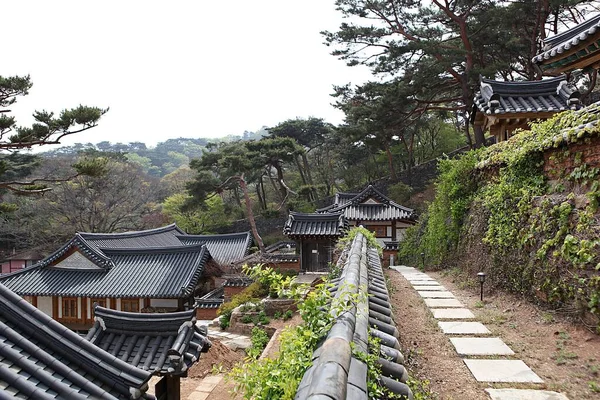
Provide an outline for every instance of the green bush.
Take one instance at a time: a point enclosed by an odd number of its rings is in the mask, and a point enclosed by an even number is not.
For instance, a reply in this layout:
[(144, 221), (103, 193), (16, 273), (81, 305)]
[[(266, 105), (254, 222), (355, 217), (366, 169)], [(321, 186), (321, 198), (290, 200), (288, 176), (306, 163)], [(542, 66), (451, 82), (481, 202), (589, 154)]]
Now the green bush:
[(259, 303), (261, 299), (268, 295), (268, 288), (258, 282), (254, 282), (241, 292), (232, 297), (231, 301), (225, 303), (219, 308), (218, 312), (221, 330), (229, 327), (229, 323), (233, 309), (241, 305), (249, 302), (254, 303)]
[(255, 360), (259, 358), (269, 341), (269, 338), (265, 330), (260, 328), (256, 327), (252, 329), (251, 338), (251, 346), (246, 349), (246, 353), (250, 358)]
[(397, 202), (401, 204), (404, 204), (409, 201), (410, 198), (414, 191), (412, 187), (406, 184), (400, 182), (395, 184), (388, 186), (388, 197)]

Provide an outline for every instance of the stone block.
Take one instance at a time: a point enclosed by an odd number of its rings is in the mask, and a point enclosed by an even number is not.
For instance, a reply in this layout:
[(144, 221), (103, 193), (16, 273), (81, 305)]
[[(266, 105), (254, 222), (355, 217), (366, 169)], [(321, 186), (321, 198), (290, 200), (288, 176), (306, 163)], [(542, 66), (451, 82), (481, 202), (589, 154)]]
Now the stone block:
[(426, 305), (431, 308), (437, 308), (458, 307), (463, 308), (464, 306), (460, 301), (454, 298), (455, 299), (424, 299)]
[(458, 354), (464, 356), (476, 356), (499, 355), (514, 355), (514, 352), (499, 338), (450, 338), (450, 340), (454, 346)]
[(451, 292), (445, 291), (418, 291), (418, 293), (421, 297), (426, 298), (454, 298), (454, 296)]
[(474, 314), (469, 310), (465, 308), (450, 308), (448, 309), (433, 309), (431, 310), (435, 319), (471, 319), (475, 318)]
[(486, 389), (486, 391), (490, 396), (492, 400), (569, 400), (566, 396), (560, 393), (542, 390), (524, 389)]
[(490, 334), (491, 332), (482, 324), (478, 322), (473, 322), (451, 321), (446, 322), (442, 321), (439, 321), (438, 324), (443, 333), (448, 334), (455, 334), (459, 335), (463, 334), (467, 335), (472, 334)]
[(482, 382), (508, 382), (531, 383), (543, 383), (543, 380), (538, 376), (521, 360), (498, 360), (476, 359), (465, 359), (463, 360), (477, 381)]

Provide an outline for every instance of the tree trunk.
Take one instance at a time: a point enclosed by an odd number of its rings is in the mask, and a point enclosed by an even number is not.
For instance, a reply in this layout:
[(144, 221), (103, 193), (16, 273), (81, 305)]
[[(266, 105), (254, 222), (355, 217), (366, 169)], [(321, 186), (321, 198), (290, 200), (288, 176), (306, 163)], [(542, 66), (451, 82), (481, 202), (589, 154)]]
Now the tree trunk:
[(394, 167), (394, 158), (390, 149), (390, 144), (386, 142), (385, 147), (385, 154), (387, 154), (388, 160), (388, 167), (390, 170), (390, 175), (392, 179), (392, 181), (397, 181), (395, 180), (399, 178), (396, 174), (396, 170)]
[(315, 201), (319, 199), (318, 192), (314, 184), (311, 173), (310, 168), (306, 154), (302, 154), (302, 158), (307, 179), (309, 183), (312, 187), (312, 191), (314, 200)]
[(476, 149), (485, 145), (485, 136), (482, 127), (478, 125), (474, 125), (474, 133), (476, 145)]
[(264, 254), (265, 252), (264, 244), (261, 237), (258, 232), (252, 209), (252, 205), (245, 180), (243, 174), (239, 178), (239, 184), (244, 196), (246, 207), (247, 215), (251, 228), (251, 230), (259, 248), (261, 253)]

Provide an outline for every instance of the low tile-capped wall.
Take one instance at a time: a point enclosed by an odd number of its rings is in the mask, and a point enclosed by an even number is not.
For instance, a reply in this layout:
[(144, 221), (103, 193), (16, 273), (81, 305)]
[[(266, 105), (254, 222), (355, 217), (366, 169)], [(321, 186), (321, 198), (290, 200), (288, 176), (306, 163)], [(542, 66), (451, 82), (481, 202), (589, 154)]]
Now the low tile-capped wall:
[[(380, 258), (375, 248), (368, 247), (366, 238), (359, 233), (338, 262), (338, 266), (343, 267), (342, 276), (333, 282), (334, 298), (358, 295), (359, 302), (351, 310), (338, 315), (326, 339), (314, 353), (313, 364), (306, 372), (299, 386), (295, 399), (300, 400), (308, 399), (367, 400), (367, 365), (353, 355), (352, 347), (361, 352), (377, 352), (382, 372), (379, 383), (394, 393), (412, 399), (413, 395), (406, 383), (408, 376), (403, 364), (404, 360), (398, 340), (398, 332), (393, 321), (389, 295), (387, 291)], [(369, 334), (380, 339), (380, 349), (370, 349), (368, 343)]]

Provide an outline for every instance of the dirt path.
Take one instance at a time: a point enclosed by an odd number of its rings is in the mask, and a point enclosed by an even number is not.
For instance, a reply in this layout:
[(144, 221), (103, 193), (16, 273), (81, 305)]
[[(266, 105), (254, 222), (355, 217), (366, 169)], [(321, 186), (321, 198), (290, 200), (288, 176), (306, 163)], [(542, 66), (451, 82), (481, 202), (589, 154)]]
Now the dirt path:
[[(479, 288), (466, 286), (462, 277), (428, 271), (430, 276), (451, 291), (465, 306), (473, 311), (477, 320), (483, 323), (496, 335), (503, 339), (515, 352), (515, 358), (523, 359), (546, 383), (535, 388), (564, 392), (571, 400), (600, 398), (600, 337), (581, 327), (576, 326), (515, 296), (498, 292), (486, 296), (483, 304), (479, 300)], [(398, 273), (387, 271), (394, 289), (392, 295), (396, 319), (401, 336), (401, 343), (409, 360), (409, 367), (419, 379), (429, 379), (431, 389), (439, 400), (456, 400), (489, 399), (483, 390), (488, 387), (510, 387), (507, 385), (490, 385), (476, 382), (446, 337), (438, 328), (433, 318), (420, 297), (407, 281)], [(513, 385), (511, 387), (527, 388), (527, 385)]]

